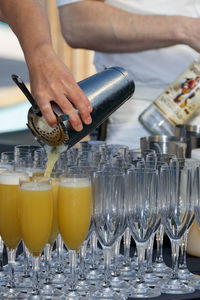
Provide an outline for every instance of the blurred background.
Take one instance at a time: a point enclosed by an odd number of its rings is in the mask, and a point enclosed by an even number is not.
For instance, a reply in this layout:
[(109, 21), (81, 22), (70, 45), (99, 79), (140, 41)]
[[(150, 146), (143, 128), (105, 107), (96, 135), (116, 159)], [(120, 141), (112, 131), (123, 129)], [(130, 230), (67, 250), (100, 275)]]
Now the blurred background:
[[(22, 93), (12, 80), (10, 75), (15, 74), (19, 75), (29, 88), (29, 78), (24, 56), (17, 39), (11, 29), (5, 24), (0, 22), (0, 91), (0, 152), (11, 150), (16, 144), (37, 144), (26, 125), (27, 119), (27, 113), (30, 105)], [(50, 22), (53, 44), (55, 51), (60, 58), (69, 68), (77, 81), (79, 81), (95, 73), (95, 69), (93, 63), (93, 52), (80, 49), (73, 49), (66, 44), (61, 34), (56, 1), (41, 0)]]

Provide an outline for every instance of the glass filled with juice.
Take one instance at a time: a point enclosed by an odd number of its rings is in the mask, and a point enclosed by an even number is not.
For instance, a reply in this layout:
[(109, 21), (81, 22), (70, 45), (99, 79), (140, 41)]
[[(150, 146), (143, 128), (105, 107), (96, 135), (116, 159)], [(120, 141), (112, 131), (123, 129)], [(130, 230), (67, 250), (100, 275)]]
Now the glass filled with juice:
[(38, 269), (39, 263), (39, 258), (45, 246), (48, 241), (51, 231), (52, 227), (53, 213), (53, 198), (51, 180), (47, 178), (37, 176), (32, 178), (28, 181), (20, 181), (19, 198), (19, 214), (21, 233), (22, 238), (26, 246), (30, 252), (33, 258), (33, 286), (32, 295), (39, 295)]
[(28, 175), (23, 173), (13, 172), (4, 172), (0, 174), (0, 234), (7, 248), (11, 250), (16, 249), (21, 239), (20, 225), (19, 221), (18, 212), (18, 196), (19, 182), (20, 178), (27, 178), (28, 180)]
[(70, 284), (70, 288), (65, 291), (70, 295), (74, 296), (79, 293), (76, 290), (75, 281), (76, 283), (76, 254), (87, 235), (90, 225), (91, 214), (92, 200), (91, 183), (89, 175), (81, 173), (74, 172), (73, 174), (69, 174), (60, 178), (59, 182), (58, 197), (58, 223), (59, 231), (66, 246), (69, 251), (70, 262), (72, 267), (71, 270), (71, 277), (69, 278)]
[(8, 297), (12, 297), (13, 291), (14, 286), (15, 288), (14, 270), (16, 254), (17, 247), (21, 239), (21, 235), (19, 218), (18, 213), (18, 199), (19, 183), (20, 179), (28, 179), (28, 175), (22, 173), (6, 171), (7, 172), (0, 172), (0, 234), (7, 248), (8, 264), (10, 272), (9, 273), (8, 288), (5, 292)]

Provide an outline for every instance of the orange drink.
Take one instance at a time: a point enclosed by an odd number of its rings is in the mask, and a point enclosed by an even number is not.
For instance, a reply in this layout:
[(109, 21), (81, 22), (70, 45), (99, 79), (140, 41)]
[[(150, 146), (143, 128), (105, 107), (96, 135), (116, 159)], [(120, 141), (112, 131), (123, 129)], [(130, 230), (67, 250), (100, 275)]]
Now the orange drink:
[(61, 152), (59, 152), (59, 148), (57, 147), (52, 147), (48, 146), (47, 148), (46, 146), (47, 156), (48, 154), (48, 159), (46, 169), (44, 175), (46, 177), (50, 177), (53, 169), (56, 162), (59, 158), (61, 154)]
[(85, 238), (88, 232), (90, 224), (92, 196), (91, 191), (91, 185), (89, 179), (85, 178), (67, 178), (67, 177), (60, 180), (58, 195), (58, 220), (59, 230), (62, 237), (67, 248), (75, 250), (79, 249)]
[(38, 178), (40, 180), (35, 180), (28, 182), (22, 182), (20, 186), (19, 197), (19, 206), (20, 226), (21, 230), (22, 238), (26, 246), (29, 250), (33, 256), (39, 256), (48, 240), (51, 230), (52, 226), (53, 210), (53, 199), (51, 185), (45, 182)]
[(16, 249), (21, 239), (20, 225), (19, 221), (18, 212), (18, 198), (19, 180), (23, 173), (11, 172), (6, 173), (1, 173), (0, 176), (0, 234), (4, 242), (8, 249)]

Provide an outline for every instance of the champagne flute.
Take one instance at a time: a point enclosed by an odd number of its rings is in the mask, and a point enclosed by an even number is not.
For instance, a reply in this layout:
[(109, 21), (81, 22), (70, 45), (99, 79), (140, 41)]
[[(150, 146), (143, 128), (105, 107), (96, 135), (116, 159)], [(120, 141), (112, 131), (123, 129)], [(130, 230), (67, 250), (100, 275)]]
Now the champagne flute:
[(59, 184), (58, 199), (58, 221), (59, 231), (66, 246), (69, 252), (70, 266), (70, 277), (67, 278), (65, 287), (61, 290), (65, 293), (65, 299), (80, 299), (80, 296), (77, 290), (76, 285), (77, 280), (76, 271), (77, 252), (78, 252), (87, 235), (90, 225), (91, 219), (92, 197), (91, 182), (90, 178), (87, 174), (87, 172), (83, 173), (78, 171), (76, 172), (68, 173), (60, 178)]
[(156, 225), (159, 217), (158, 192), (158, 171), (154, 169), (146, 169), (136, 168), (134, 169), (129, 169), (127, 175), (127, 190), (128, 194), (126, 198), (127, 215), (128, 225), (131, 230), (134, 239), (136, 243), (137, 250), (138, 256), (138, 275), (136, 281), (131, 281), (131, 286), (129, 292), (132, 297), (141, 298), (147, 298), (159, 296), (161, 293), (158, 288), (151, 289), (145, 281), (143, 274), (144, 259), (145, 249), (147, 244), (155, 230)]
[(54, 170), (51, 174), (51, 180), (53, 200), (53, 218), (51, 230), (50, 235), (44, 249), (44, 284), (41, 290), (41, 294), (47, 296), (57, 295), (57, 289), (55, 289), (53, 285), (52, 278), (51, 268), (55, 265), (52, 260), (52, 251), (54, 244), (59, 232), (58, 228), (57, 205), (58, 192), (59, 182), (59, 176), (61, 176), (62, 172), (63, 171), (58, 170)]
[(126, 298), (125, 296), (122, 296), (113, 290), (110, 280), (111, 278), (110, 266), (111, 258), (112, 248), (117, 239), (121, 234), (121, 228), (124, 228), (125, 219), (124, 196), (125, 178), (125, 174), (116, 170), (112, 169), (109, 171), (102, 171), (96, 172), (95, 177), (95, 181), (94, 188), (95, 192), (93, 214), (95, 230), (104, 252), (104, 280), (103, 284), (98, 283), (97, 291), (93, 293), (91, 291), (87, 298), (91, 300), (104, 299), (120, 300)]
[(30, 299), (34, 298), (36, 300), (41, 299), (40, 290), (39, 280), (40, 260), (40, 256), (49, 238), (52, 226), (53, 210), (53, 198), (52, 193), (51, 180), (43, 177), (33, 177), (33, 179), (25, 180), (20, 180), (19, 197), (19, 216), (21, 232), (22, 238), (32, 257), (32, 266), (33, 270), (32, 274), (33, 278), (32, 285), (32, 290), (29, 297)]
[(21, 240), (20, 224), (18, 214), (18, 194), (19, 182), (20, 178), (28, 178), (26, 174), (22, 173), (18, 173), (13, 171), (11, 172), (0, 173), (0, 234), (5, 244), (7, 249), (8, 263), (8, 267), (9, 273), (8, 282), (2, 294), (2, 295), (10, 299), (16, 299), (16, 287), (17, 287), (14, 274), (15, 266), (16, 253), (18, 245)]
[[(193, 222), (195, 217), (193, 212), (189, 223), (187, 229), (183, 235), (180, 245), (179, 269), (178, 273), (180, 278), (186, 282), (190, 281), (194, 282), (196, 280), (195, 275), (190, 272), (187, 267), (186, 257), (187, 241), (188, 233)], [(171, 165), (175, 163), (176, 164), (177, 163), (182, 166), (185, 166), (191, 168), (192, 172), (192, 179), (191, 177), (192, 183), (192, 208), (198, 196), (197, 193), (197, 168), (200, 162), (196, 159), (188, 158), (173, 158), (171, 162)], [(199, 281), (198, 278), (197, 281)]]
[(192, 215), (193, 206), (192, 201), (192, 169), (181, 165), (177, 162), (170, 167), (162, 166), (160, 174), (160, 182), (161, 190), (163, 195), (162, 198), (161, 217), (164, 228), (171, 242), (172, 254), (172, 274), (170, 278), (162, 287), (161, 292), (169, 294), (185, 294), (194, 292), (195, 289), (191, 286), (184, 283), (179, 279), (178, 272), (178, 268), (179, 246), (182, 238), (189, 225)]

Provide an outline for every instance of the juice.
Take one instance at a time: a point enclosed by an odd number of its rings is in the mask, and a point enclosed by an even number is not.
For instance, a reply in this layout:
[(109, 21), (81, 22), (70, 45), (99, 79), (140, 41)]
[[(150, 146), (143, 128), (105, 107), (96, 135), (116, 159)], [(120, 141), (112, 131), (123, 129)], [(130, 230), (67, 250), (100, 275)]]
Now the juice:
[(57, 205), (58, 187), (58, 180), (56, 178), (52, 178), (52, 184), (53, 202), (53, 216), (52, 227), (49, 239), (48, 238), (48, 243), (52, 245), (50, 246), (53, 246), (53, 244), (59, 232), (58, 227), (57, 209)]
[(41, 182), (29, 182), (23, 184), (20, 189), (19, 194), (19, 209), (20, 223), (22, 238), (26, 246), (32, 254), (32, 255), (36, 256), (40, 255), (43, 249), (49, 238), (52, 226), (53, 210), (53, 199), (51, 186), (49, 184)]
[(65, 244), (68, 249), (78, 250), (83, 242), (88, 232), (90, 224), (91, 210), (91, 186), (89, 180), (81, 178), (72, 179), (67, 178), (62, 180), (59, 186), (58, 197), (58, 220), (59, 230)]
[(48, 147), (47, 149), (46, 147), (48, 158), (46, 169), (44, 175), (44, 176), (49, 178), (50, 177), (54, 166), (56, 162), (59, 158), (61, 153), (58, 151), (58, 147)]
[(18, 214), (18, 195), (19, 183), (19, 179), (22, 174), (16, 173), (2, 173), (0, 176), (0, 234), (7, 248), (12, 249), (16, 249), (21, 239), (20, 226)]

